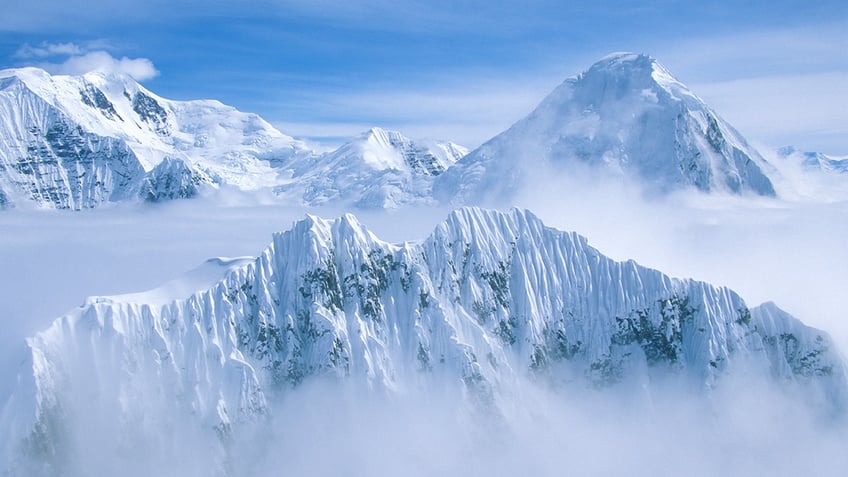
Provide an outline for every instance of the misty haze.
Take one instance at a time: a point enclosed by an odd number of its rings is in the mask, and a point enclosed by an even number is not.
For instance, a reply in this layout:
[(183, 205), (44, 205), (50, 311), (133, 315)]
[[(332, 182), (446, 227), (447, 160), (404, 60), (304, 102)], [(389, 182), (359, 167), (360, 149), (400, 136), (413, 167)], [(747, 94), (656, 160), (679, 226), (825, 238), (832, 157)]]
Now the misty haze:
[(91, 0), (76, 6), (11, 4), (0, 23), (0, 222), (0, 476), (34, 476), (514, 475), (846, 475), (845, 445), (848, 440), (848, 337), (844, 285), (848, 281), (848, 138), (845, 6), (841, 2), (763, 7), (720, 3), (683, 10), (662, 2), (552, 5), (385, 2), (276, 2), (236, 6), (219, 2), (173, 5)]

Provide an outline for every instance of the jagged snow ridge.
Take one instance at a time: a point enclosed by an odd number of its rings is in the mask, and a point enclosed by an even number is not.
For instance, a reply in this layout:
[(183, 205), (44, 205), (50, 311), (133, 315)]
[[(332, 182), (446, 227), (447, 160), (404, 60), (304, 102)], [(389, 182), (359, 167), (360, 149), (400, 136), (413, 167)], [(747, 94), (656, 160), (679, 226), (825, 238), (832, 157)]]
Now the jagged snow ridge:
[(830, 203), (844, 201), (848, 196), (848, 175), (848, 157), (831, 156), (817, 152), (803, 152), (791, 146), (787, 146), (774, 151), (774, 158), (772, 162), (779, 172), (776, 176), (778, 189), (782, 197), (789, 198), (799, 201), (812, 200), (819, 203)]
[(448, 142), (412, 140), (395, 131), (389, 131), (374, 127), (334, 151), (318, 156), (300, 158), (287, 166), (291, 171), (291, 183), (277, 187), (276, 192), (282, 195), (295, 195), (295, 199), (309, 205), (319, 205), (332, 202), (345, 202), (361, 208), (395, 208), (403, 205), (432, 203), (431, 191), (434, 178), (444, 172), (468, 152), (464, 147)]
[(275, 183), (277, 174), (267, 159), (284, 160), (297, 155), (312, 154), (303, 144), (281, 133), (256, 115), (240, 112), (217, 101), (170, 101), (155, 95), (130, 78), (120, 75), (93, 73), (80, 76), (52, 76), (35, 67), (0, 71), (0, 165), (4, 174), (0, 174), (0, 190), (5, 191), (6, 203), (30, 200), (60, 208), (77, 209), (95, 207), (100, 203), (150, 195), (162, 198), (164, 191), (148, 189), (147, 175), (166, 160), (183, 162), (179, 169), (194, 176), (187, 182), (232, 184), (244, 189), (267, 187)]
[(424, 242), (395, 245), (380, 241), (349, 214), (331, 222), (311, 216), (276, 236), (268, 248), (255, 259), (212, 260), (186, 278), (144, 294), (93, 298), (29, 340), (30, 357), (21, 370), (16, 391), (5, 404), (0, 418), (7, 454), (23, 467), (28, 457), (49, 466), (60, 461), (63, 446), (86, 436), (72, 426), (73, 416), (94, 405), (100, 417), (115, 424), (114, 452), (157, 437), (174, 424), (159, 406), (224, 436), (268, 413), (270, 399), (317, 377), (351, 380), (383, 393), (431, 392), (446, 383), (466, 396), (465, 403), (495, 412), (518, 378), (529, 375), (565, 386), (637, 386), (650, 391), (654, 377), (676, 378), (682, 387), (709, 391), (723, 375), (750, 368), (778, 381), (798, 382), (806, 391), (821, 389), (828, 407), (843, 409), (848, 399), (845, 366), (826, 333), (805, 326), (770, 303), (751, 310), (735, 292), (692, 280), (674, 279), (630, 261), (616, 263), (588, 245), (584, 237), (548, 228), (530, 212), (515, 210), (505, 213), (470, 208), (455, 211)]
[(586, 166), (612, 174), (635, 178), (651, 193), (663, 193), (691, 186), (702, 191), (748, 192), (769, 196), (776, 194), (767, 174), (772, 168), (745, 139), (654, 59), (646, 55), (618, 52), (602, 59), (580, 75), (568, 79), (543, 100), (531, 114), (469, 154), (438, 179), (435, 188), (437, 199), (452, 203), (476, 203), (487, 199), (509, 197), (532, 181), (553, 173), (569, 174), (575, 166)]
[(791, 146), (781, 147), (778, 151), (778, 155), (781, 159), (798, 161), (804, 168), (831, 173), (848, 173), (848, 157), (836, 157), (817, 152), (803, 152)]

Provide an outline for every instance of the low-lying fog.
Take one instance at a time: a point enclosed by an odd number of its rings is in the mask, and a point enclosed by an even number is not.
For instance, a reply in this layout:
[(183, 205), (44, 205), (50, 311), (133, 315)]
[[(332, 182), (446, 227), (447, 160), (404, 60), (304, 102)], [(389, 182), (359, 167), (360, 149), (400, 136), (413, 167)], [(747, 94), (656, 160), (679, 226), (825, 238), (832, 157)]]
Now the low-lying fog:
[[(276, 469), (288, 469), (295, 475), (366, 475), (416, 473), (497, 475), (640, 474), (708, 475), (725, 474), (844, 475), (846, 463), (838, 451), (846, 436), (795, 422), (791, 405), (775, 397), (772, 402), (750, 386), (728, 386), (722, 398), (729, 412), (715, 419), (672, 398), (662, 406), (663, 420), (629, 413), (625, 408), (543, 395), (529, 396), (538, 412), (514, 421), (510, 431), (485, 430), (458, 424), (450, 406), (398, 404), (393, 408), (364, 400), (345, 406), (310, 387), (285, 401), (292, 405), (279, 408), (267, 454), (251, 466), (262, 475), (277, 475)], [(518, 203), (539, 215), (551, 227), (579, 232), (602, 252), (618, 260), (632, 259), (676, 277), (691, 277), (735, 289), (753, 306), (769, 299), (810, 325), (829, 331), (845, 354), (848, 346), (845, 285), (848, 281), (848, 201), (777, 200), (746, 198), (711, 199), (691, 194), (644, 200), (628, 186), (561, 180), (523, 196)], [(0, 402), (9, 393), (22, 341), (89, 296), (127, 293), (155, 287), (213, 256), (256, 255), (268, 244), (272, 232), (286, 230), (306, 211), (266, 204), (220, 204), (220, 200), (200, 199), (150, 207), (122, 206), (78, 213), (14, 210), (0, 213), (0, 262), (3, 276), (0, 286)], [(449, 212), (445, 209), (413, 209), (387, 213), (357, 212), (361, 221), (384, 240), (395, 242), (424, 238)], [(342, 211), (325, 209), (311, 211), (325, 217), (337, 217)]]

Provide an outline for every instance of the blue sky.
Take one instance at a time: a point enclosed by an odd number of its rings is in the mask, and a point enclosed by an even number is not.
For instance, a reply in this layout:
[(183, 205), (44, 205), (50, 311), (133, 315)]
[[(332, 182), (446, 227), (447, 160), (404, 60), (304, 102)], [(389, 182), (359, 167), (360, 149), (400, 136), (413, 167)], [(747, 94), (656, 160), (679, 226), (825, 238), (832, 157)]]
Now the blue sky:
[(282, 0), (234, 1), (92, 0), (66, 1), (6, 0), (0, 23), (0, 68), (37, 64), (56, 72), (75, 73), (92, 67), (130, 72), (156, 93), (172, 99), (213, 98), (263, 116), (286, 133), (329, 144), (375, 125), (396, 129), (415, 137), (439, 137), (475, 146), (524, 116), (555, 86), (609, 52), (623, 50), (650, 53), (751, 139), (775, 146), (786, 144), (837, 154), (848, 154), (848, 2), (842, 1), (623, 1), (396, 1)]

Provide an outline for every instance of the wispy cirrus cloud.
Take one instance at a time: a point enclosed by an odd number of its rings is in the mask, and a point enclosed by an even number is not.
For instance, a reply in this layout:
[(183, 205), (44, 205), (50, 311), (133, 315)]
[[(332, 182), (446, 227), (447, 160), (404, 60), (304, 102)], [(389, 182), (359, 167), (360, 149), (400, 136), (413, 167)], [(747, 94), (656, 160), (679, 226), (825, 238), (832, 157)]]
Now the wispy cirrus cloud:
[(59, 55), (79, 55), (83, 53), (83, 49), (78, 45), (74, 43), (52, 43), (44, 42), (36, 47), (29, 44), (23, 44), (13, 56), (26, 59), (33, 58), (42, 58)]
[(102, 42), (92, 42), (81, 44), (71, 42), (65, 43), (57, 43), (43, 42), (37, 45), (24, 44), (17, 51), (14, 56), (29, 65), (40, 67), (53, 74), (79, 75), (94, 71), (127, 75), (139, 81), (143, 81), (156, 77), (159, 73), (150, 59), (144, 58), (129, 58), (125, 56), (117, 58), (107, 51), (108, 45)]
[(279, 116), (268, 118), (279, 128), (289, 134), (327, 143), (337, 142), (338, 138), (349, 138), (373, 126), (395, 129), (414, 138), (428, 138), (454, 141), (468, 147), (476, 147), (531, 112), (535, 107), (558, 83), (557, 77), (530, 78), (524, 74), (510, 79), (487, 79), (477, 76), (472, 78), (447, 81), (435, 86), (407, 85), (396, 85), (330, 93), (301, 94), (297, 99), (289, 98), (277, 104)]

